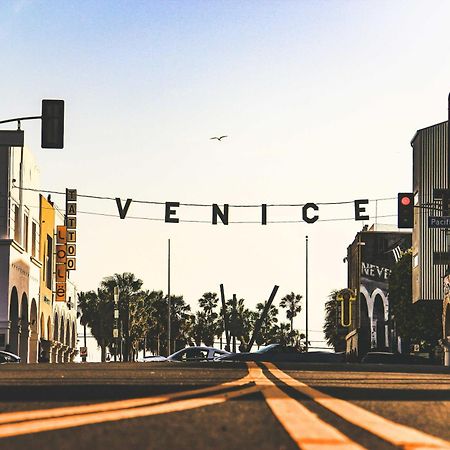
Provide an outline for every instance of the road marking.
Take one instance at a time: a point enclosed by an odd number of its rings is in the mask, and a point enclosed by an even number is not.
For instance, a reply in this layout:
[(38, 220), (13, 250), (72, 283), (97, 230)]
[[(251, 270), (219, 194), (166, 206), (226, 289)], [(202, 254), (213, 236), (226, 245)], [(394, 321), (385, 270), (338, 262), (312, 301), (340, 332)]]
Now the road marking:
[(316, 402), (347, 421), (379, 437), (384, 440), (405, 450), (425, 450), (450, 449), (450, 442), (444, 440), (407, 426), (399, 424), (369, 411), (350, 402), (333, 397), (317, 390), (295, 379), (286, 373), (279, 369), (273, 363), (263, 363), (276, 378), (310, 398)]
[(75, 427), (100, 423), (123, 420), (182, 411), (222, 403), (230, 399), (251, 394), (262, 389), (256, 385), (250, 387), (245, 387), (235, 391), (216, 394), (201, 398), (194, 398), (159, 404), (128, 409), (123, 409), (93, 413), (29, 421), (0, 425), (0, 438), (10, 437), (22, 435)]
[(327, 450), (331, 449), (360, 450), (365, 448), (356, 443), (332, 426), (320, 419), (299, 402), (288, 395), (263, 374), (262, 370), (254, 362), (248, 362), (249, 371), (256, 385), (262, 388), (262, 392), (268, 405), (277, 419), (300, 449), (305, 450)]
[(0, 414), (0, 424), (30, 420), (59, 417), (71, 415), (108, 411), (149, 405), (166, 402), (185, 397), (219, 391), (220, 390), (244, 385), (251, 382), (249, 374), (242, 378), (213, 386), (168, 394), (160, 396), (121, 400), (116, 401), (76, 406), (61, 407), (48, 409), (25, 411), (19, 411)]

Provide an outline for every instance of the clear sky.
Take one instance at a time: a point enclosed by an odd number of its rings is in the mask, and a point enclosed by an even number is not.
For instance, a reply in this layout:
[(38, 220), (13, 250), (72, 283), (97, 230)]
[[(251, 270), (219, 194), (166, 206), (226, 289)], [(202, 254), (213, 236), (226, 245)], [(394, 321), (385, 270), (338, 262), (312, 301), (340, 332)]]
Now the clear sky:
[[(447, 97), (450, 87), (450, 1), (435, 1), (69, 1), (3, 0), (0, 4), (0, 119), (28, 115), (39, 115), (41, 98), (60, 98), (66, 101), (66, 134), (64, 150), (40, 150), (40, 123), (24, 123), (26, 144), (33, 150), (41, 167), (41, 188), (51, 190), (78, 189), (78, 193), (166, 202), (238, 204), (327, 202), (396, 197), (398, 192), (411, 191), (412, 165), (410, 141), (416, 130), (447, 119)], [(113, 218), (80, 213), (78, 221), (78, 269), (74, 278), (80, 290), (95, 289), (103, 277), (128, 270), (144, 280), (145, 288), (167, 290), (167, 239), (172, 243), (172, 293), (183, 294), (192, 307), (205, 291), (219, 292), (219, 284), (224, 282), (226, 294), (246, 299), (249, 307), (267, 299), (275, 283), (281, 287), (275, 302), (290, 291), (305, 295), (305, 235), (309, 235), (309, 289), (311, 330), (321, 330), (324, 302), (331, 289), (346, 287), (346, 249), (363, 225), (375, 222), (375, 202), (370, 203), (370, 222), (330, 221), (354, 216), (352, 205), (320, 207), (320, 222), (310, 225), (302, 222), (300, 208), (270, 208), (268, 220), (300, 220), (296, 223), (210, 225), (206, 223), (165, 224), (161, 221)], [(79, 199), (79, 211), (117, 214), (115, 202)], [(132, 204), (128, 215), (164, 219), (164, 207)], [(378, 202), (379, 223), (396, 223), (396, 200)], [(210, 208), (179, 207), (179, 219), (210, 220)], [(230, 221), (260, 220), (260, 209), (230, 209)], [(221, 134), (228, 135), (221, 143), (208, 138)], [(294, 324), (304, 329), (304, 313)], [(61, 207), (65, 198), (52, 196)]]

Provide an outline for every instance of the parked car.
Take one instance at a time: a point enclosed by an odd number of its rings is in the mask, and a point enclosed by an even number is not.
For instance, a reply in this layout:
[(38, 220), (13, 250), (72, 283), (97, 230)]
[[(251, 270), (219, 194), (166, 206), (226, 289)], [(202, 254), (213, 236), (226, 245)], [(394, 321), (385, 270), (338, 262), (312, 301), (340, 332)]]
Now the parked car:
[(344, 362), (345, 358), (343, 354), (337, 353), (317, 351), (307, 352), (302, 352), (293, 347), (274, 343), (263, 347), (253, 352), (233, 353), (219, 358), (220, 361), (254, 361), (277, 362)]
[(226, 351), (212, 347), (192, 346), (178, 351), (174, 353), (167, 357), (161, 356), (148, 356), (138, 359), (139, 362), (158, 362), (167, 361), (174, 362), (213, 361), (221, 357), (230, 354)]
[(387, 352), (369, 352), (362, 358), (361, 362), (364, 363), (387, 364), (433, 364), (433, 361), (431, 359), (420, 356), (407, 354), (402, 354)]
[(20, 358), (19, 356), (9, 352), (4, 351), (0, 351), (0, 364), (11, 363), (19, 363), (21, 359)]

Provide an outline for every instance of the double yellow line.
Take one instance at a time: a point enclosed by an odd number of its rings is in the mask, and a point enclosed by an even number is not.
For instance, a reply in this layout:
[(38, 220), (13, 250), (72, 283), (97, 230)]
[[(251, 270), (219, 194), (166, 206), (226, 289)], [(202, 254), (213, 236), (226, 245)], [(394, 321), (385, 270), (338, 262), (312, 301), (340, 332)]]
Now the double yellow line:
[[(364, 448), (318, 417), (299, 402), (287, 394), (268, 378), (255, 363), (248, 363), (249, 374), (240, 379), (214, 386), (158, 396), (86, 405), (0, 414), (0, 438), (12, 437), (21, 435), (141, 417), (187, 410), (222, 403), (228, 400), (261, 391), (269, 408), (299, 448), (307, 450), (327, 450), (331, 448), (351, 450), (359, 450)], [(263, 363), (272, 375), (286, 385), (300, 392), (343, 419), (404, 450), (423, 450), (450, 449), (450, 443), (412, 428), (398, 424), (359, 407), (349, 402), (326, 395), (293, 378), (270, 363)]]

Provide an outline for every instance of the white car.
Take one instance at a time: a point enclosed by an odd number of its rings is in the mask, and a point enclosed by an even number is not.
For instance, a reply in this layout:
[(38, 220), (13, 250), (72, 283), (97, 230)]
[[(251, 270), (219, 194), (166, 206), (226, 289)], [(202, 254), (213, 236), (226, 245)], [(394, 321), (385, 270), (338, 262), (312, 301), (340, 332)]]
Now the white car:
[(21, 360), (19, 356), (9, 352), (4, 351), (0, 351), (0, 364), (11, 363), (20, 363), (20, 359)]
[(211, 347), (193, 346), (178, 351), (174, 353), (167, 357), (159, 356), (149, 356), (143, 357), (138, 359), (139, 362), (160, 362), (164, 361), (179, 362), (184, 362), (191, 361), (189, 362), (202, 361), (212, 361), (216, 360), (221, 357), (230, 353), (227, 351)]

